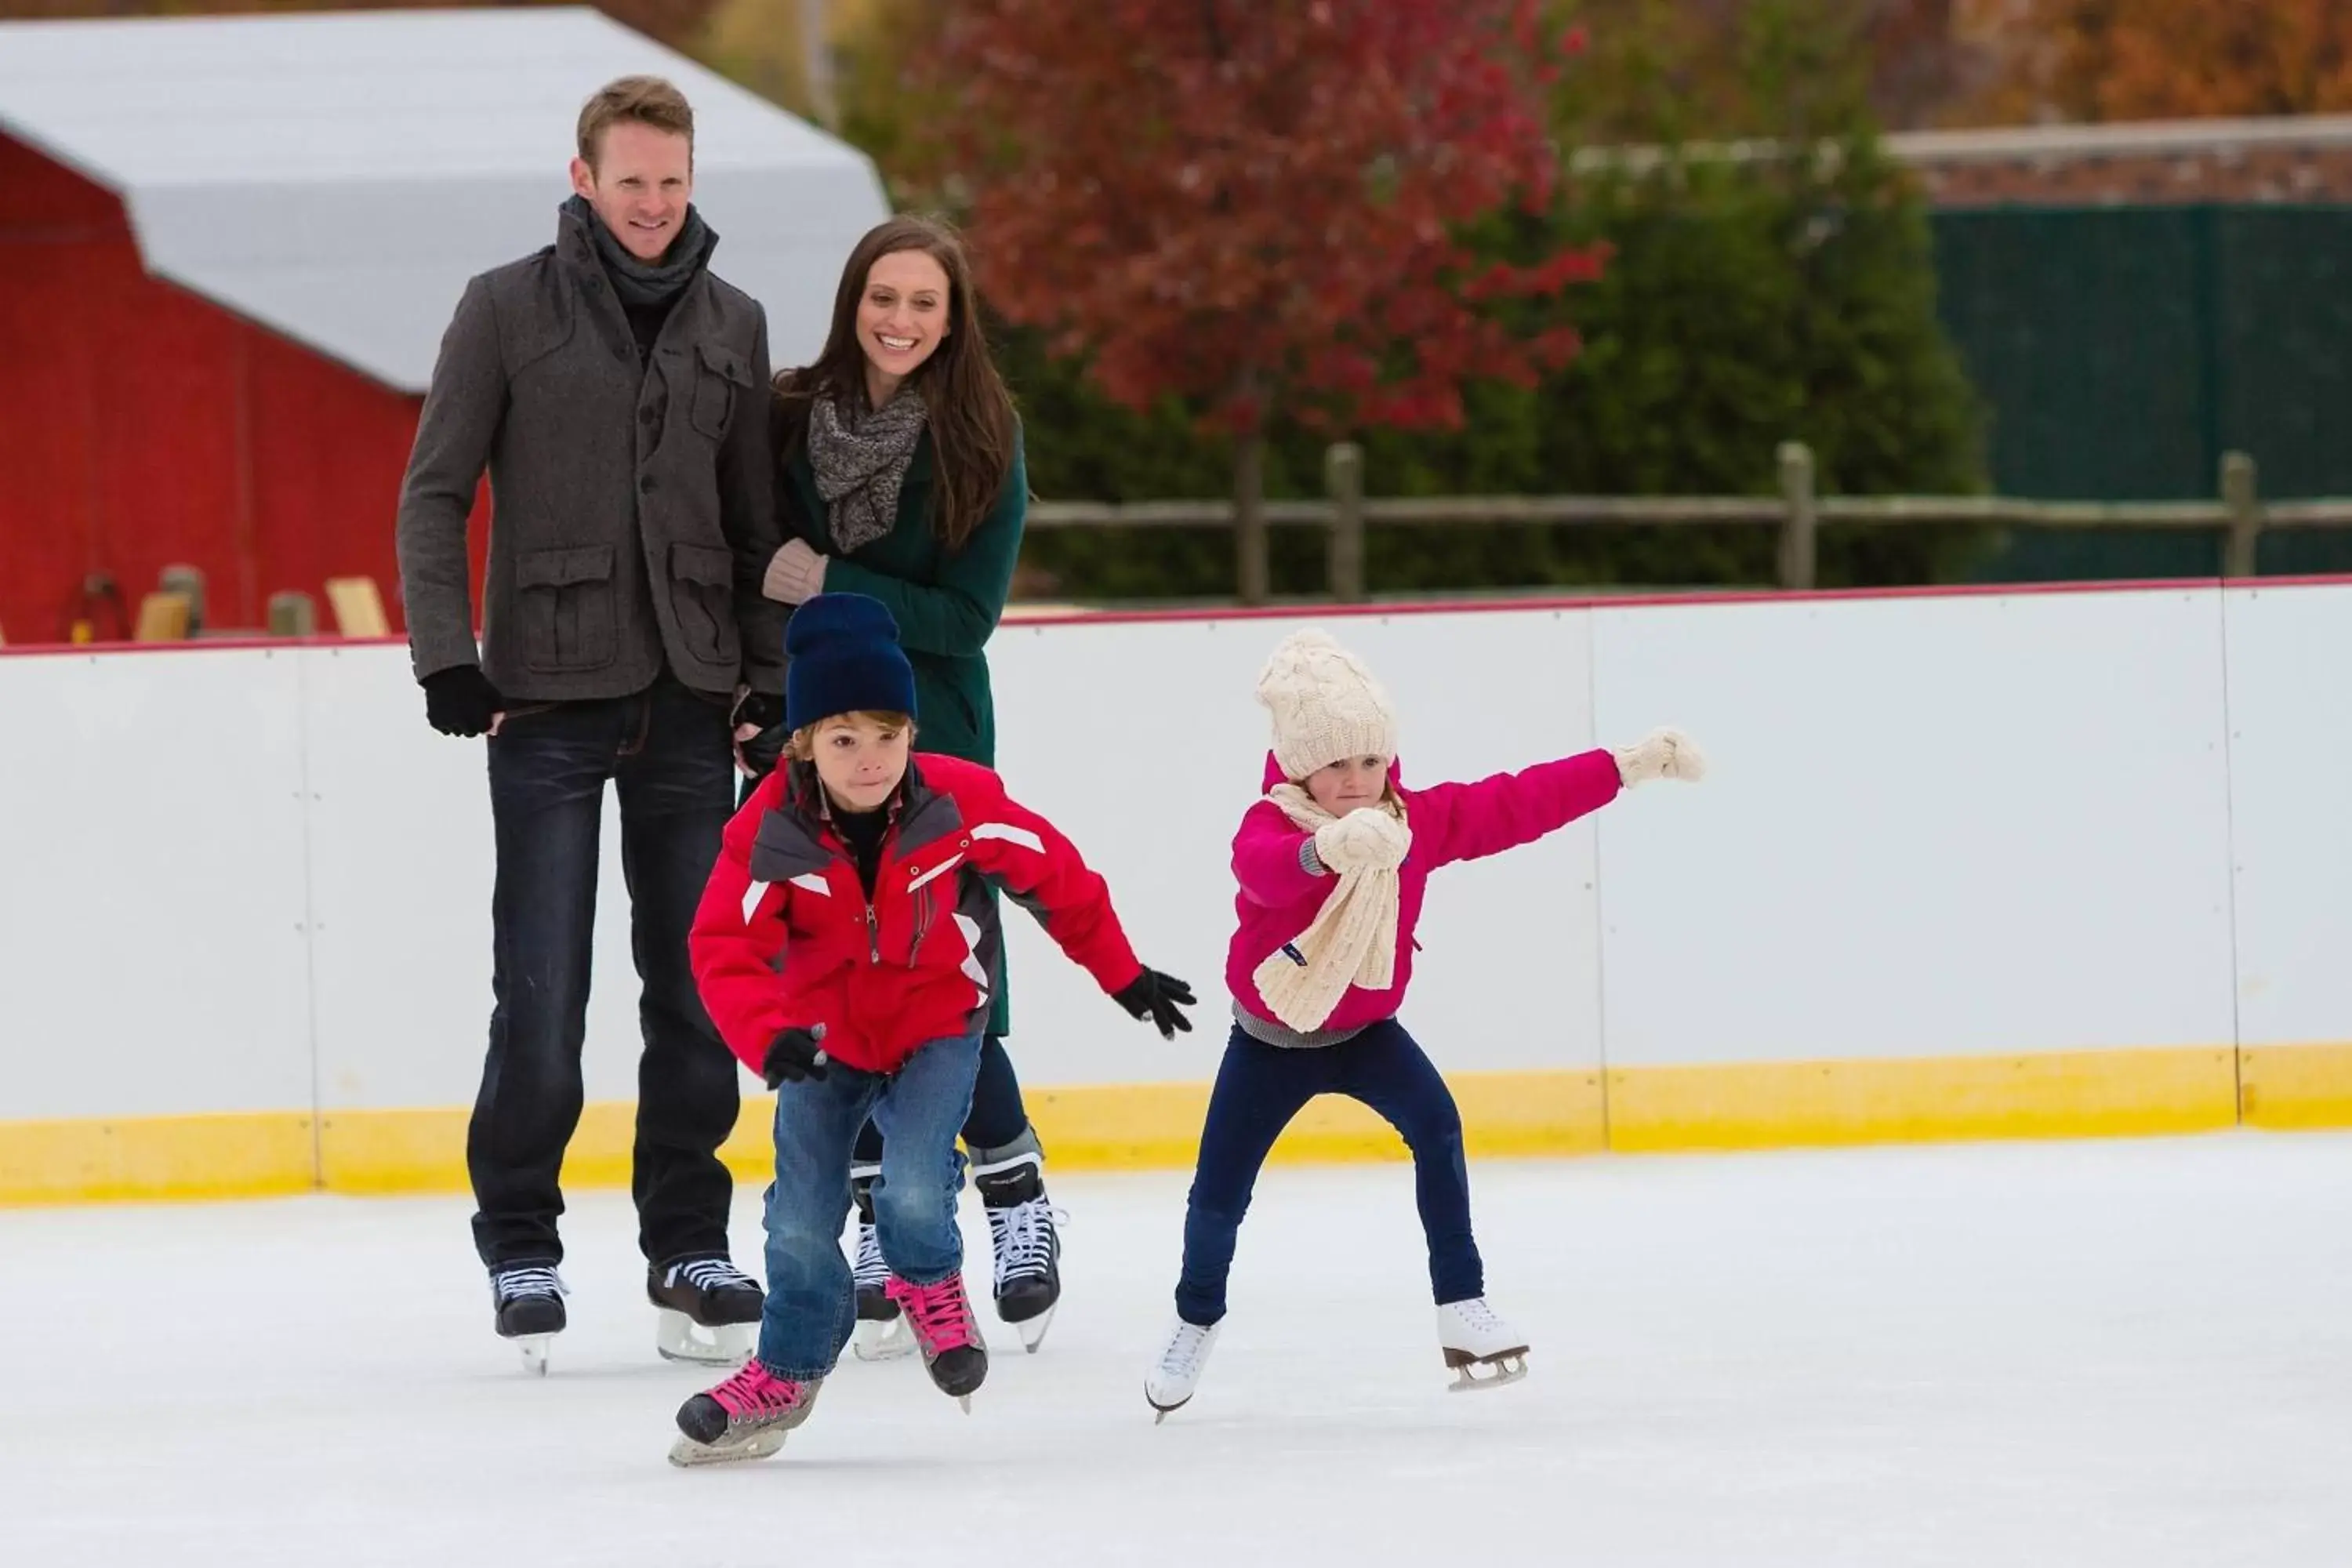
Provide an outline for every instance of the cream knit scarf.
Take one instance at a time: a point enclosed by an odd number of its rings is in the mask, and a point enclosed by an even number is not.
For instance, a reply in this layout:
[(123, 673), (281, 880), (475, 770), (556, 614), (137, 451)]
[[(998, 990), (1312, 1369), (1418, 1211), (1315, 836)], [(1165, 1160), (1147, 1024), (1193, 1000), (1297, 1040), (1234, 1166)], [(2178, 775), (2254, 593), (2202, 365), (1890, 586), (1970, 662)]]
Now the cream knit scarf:
[[(1351, 984), (1378, 991), (1392, 984), (1400, 921), (1401, 879), (1397, 868), (1359, 868), (1342, 871), (1310, 924), (1297, 939), (1272, 952), (1252, 974), (1260, 997), (1286, 1027), (1303, 1033), (1319, 1029)], [(1283, 808), (1294, 825), (1311, 833), (1338, 819), (1318, 806), (1303, 788), (1285, 782), (1270, 790), (1266, 797)], [(1407, 821), (1402, 804), (1391, 799), (1382, 807), (1402, 825)]]

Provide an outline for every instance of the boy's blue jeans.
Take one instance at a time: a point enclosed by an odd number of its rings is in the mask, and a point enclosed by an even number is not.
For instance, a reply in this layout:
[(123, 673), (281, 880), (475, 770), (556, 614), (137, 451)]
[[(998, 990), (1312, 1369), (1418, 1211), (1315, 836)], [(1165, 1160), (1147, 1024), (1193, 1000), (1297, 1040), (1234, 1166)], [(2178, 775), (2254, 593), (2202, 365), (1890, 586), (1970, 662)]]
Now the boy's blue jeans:
[(886, 1137), (881, 1173), (873, 1188), (877, 1240), (893, 1273), (913, 1284), (933, 1284), (960, 1271), (963, 1257), (955, 1205), (965, 1167), (956, 1142), (971, 1101), (981, 1047), (978, 1034), (934, 1040), (917, 1050), (894, 1075), (883, 1076), (829, 1062), (825, 1079), (784, 1084), (779, 1091), (773, 1130), (777, 1171), (765, 1202), (767, 1293), (756, 1357), (778, 1377), (804, 1382), (828, 1374), (856, 1330), (856, 1285), (841, 1240), (851, 1205), (850, 1174), (854, 1141), (870, 1113)]

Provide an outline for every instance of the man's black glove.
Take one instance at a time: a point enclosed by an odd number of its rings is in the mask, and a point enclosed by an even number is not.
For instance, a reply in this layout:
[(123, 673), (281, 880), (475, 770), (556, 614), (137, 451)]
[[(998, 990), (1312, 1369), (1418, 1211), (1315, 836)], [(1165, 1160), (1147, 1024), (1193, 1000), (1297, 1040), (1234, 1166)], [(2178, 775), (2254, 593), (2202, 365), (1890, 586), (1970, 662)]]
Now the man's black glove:
[(446, 735), (472, 737), (488, 731), (495, 716), (505, 709), (507, 701), (476, 665), (461, 665), (438, 671), (422, 680), (426, 700), (428, 721), (435, 730)]
[(1135, 1017), (1154, 1024), (1164, 1038), (1171, 1039), (1179, 1029), (1189, 1033), (1192, 1026), (1179, 1008), (1194, 1005), (1197, 1000), (1187, 983), (1146, 967), (1137, 978), (1114, 994), (1114, 999)]
[(774, 729), (782, 723), (785, 714), (785, 704), (782, 696), (753, 690), (745, 692), (737, 701), (730, 721), (730, 728), (749, 724), (763, 731)]
[(771, 694), (750, 690), (739, 699), (730, 719), (730, 733), (734, 736), (745, 724), (755, 727), (759, 732), (748, 738), (736, 738), (733, 742), (740, 771), (751, 779), (764, 778), (776, 766), (788, 739), (782, 728), (785, 710), (782, 698)]
[(827, 1077), (827, 1058), (820, 1047), (826, 1029), (821, 1023), (813, 1028), (788, 1028), (778, 1035), (764, 1056), (761, 1071), (766, 1087), (774, 1091), (785, 1081), (799, 1082), (807, 1079), (823, 1080)]

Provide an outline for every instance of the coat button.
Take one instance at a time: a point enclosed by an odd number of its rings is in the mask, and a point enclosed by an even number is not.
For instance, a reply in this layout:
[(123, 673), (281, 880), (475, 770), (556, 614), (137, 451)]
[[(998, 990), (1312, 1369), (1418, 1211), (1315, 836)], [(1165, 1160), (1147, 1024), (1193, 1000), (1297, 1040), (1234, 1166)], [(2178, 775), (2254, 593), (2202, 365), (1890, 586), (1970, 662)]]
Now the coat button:
[(655, 477), (650, 474), (641, 476), (639, 486), (641, 493), (648, 494), (653, 493), (656, 488)]
[(625, 362), (631, 358), (631, 350), (625, 345), (615, 345), (615, 358)]
[(641, 410), (641, 422), (649, 427), (657, 423), (659, 416), (658, 409), (651, 405)]

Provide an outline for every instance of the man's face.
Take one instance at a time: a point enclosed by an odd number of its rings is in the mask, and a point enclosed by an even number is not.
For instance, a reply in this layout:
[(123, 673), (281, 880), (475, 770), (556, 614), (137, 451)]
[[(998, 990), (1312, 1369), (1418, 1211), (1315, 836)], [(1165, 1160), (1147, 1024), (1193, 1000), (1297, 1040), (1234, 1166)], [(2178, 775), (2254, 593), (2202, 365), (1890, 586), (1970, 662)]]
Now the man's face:
[(588, 201), (608, 228), (630, 254), (646, 262), (657, 261), (675, 240), (684, 222), (692, 192), (692, 146), (688, 137), (632, 120), (609, 125), (603, 132), (595, 165), (573, 158), (570, 169), (574, 191)]

